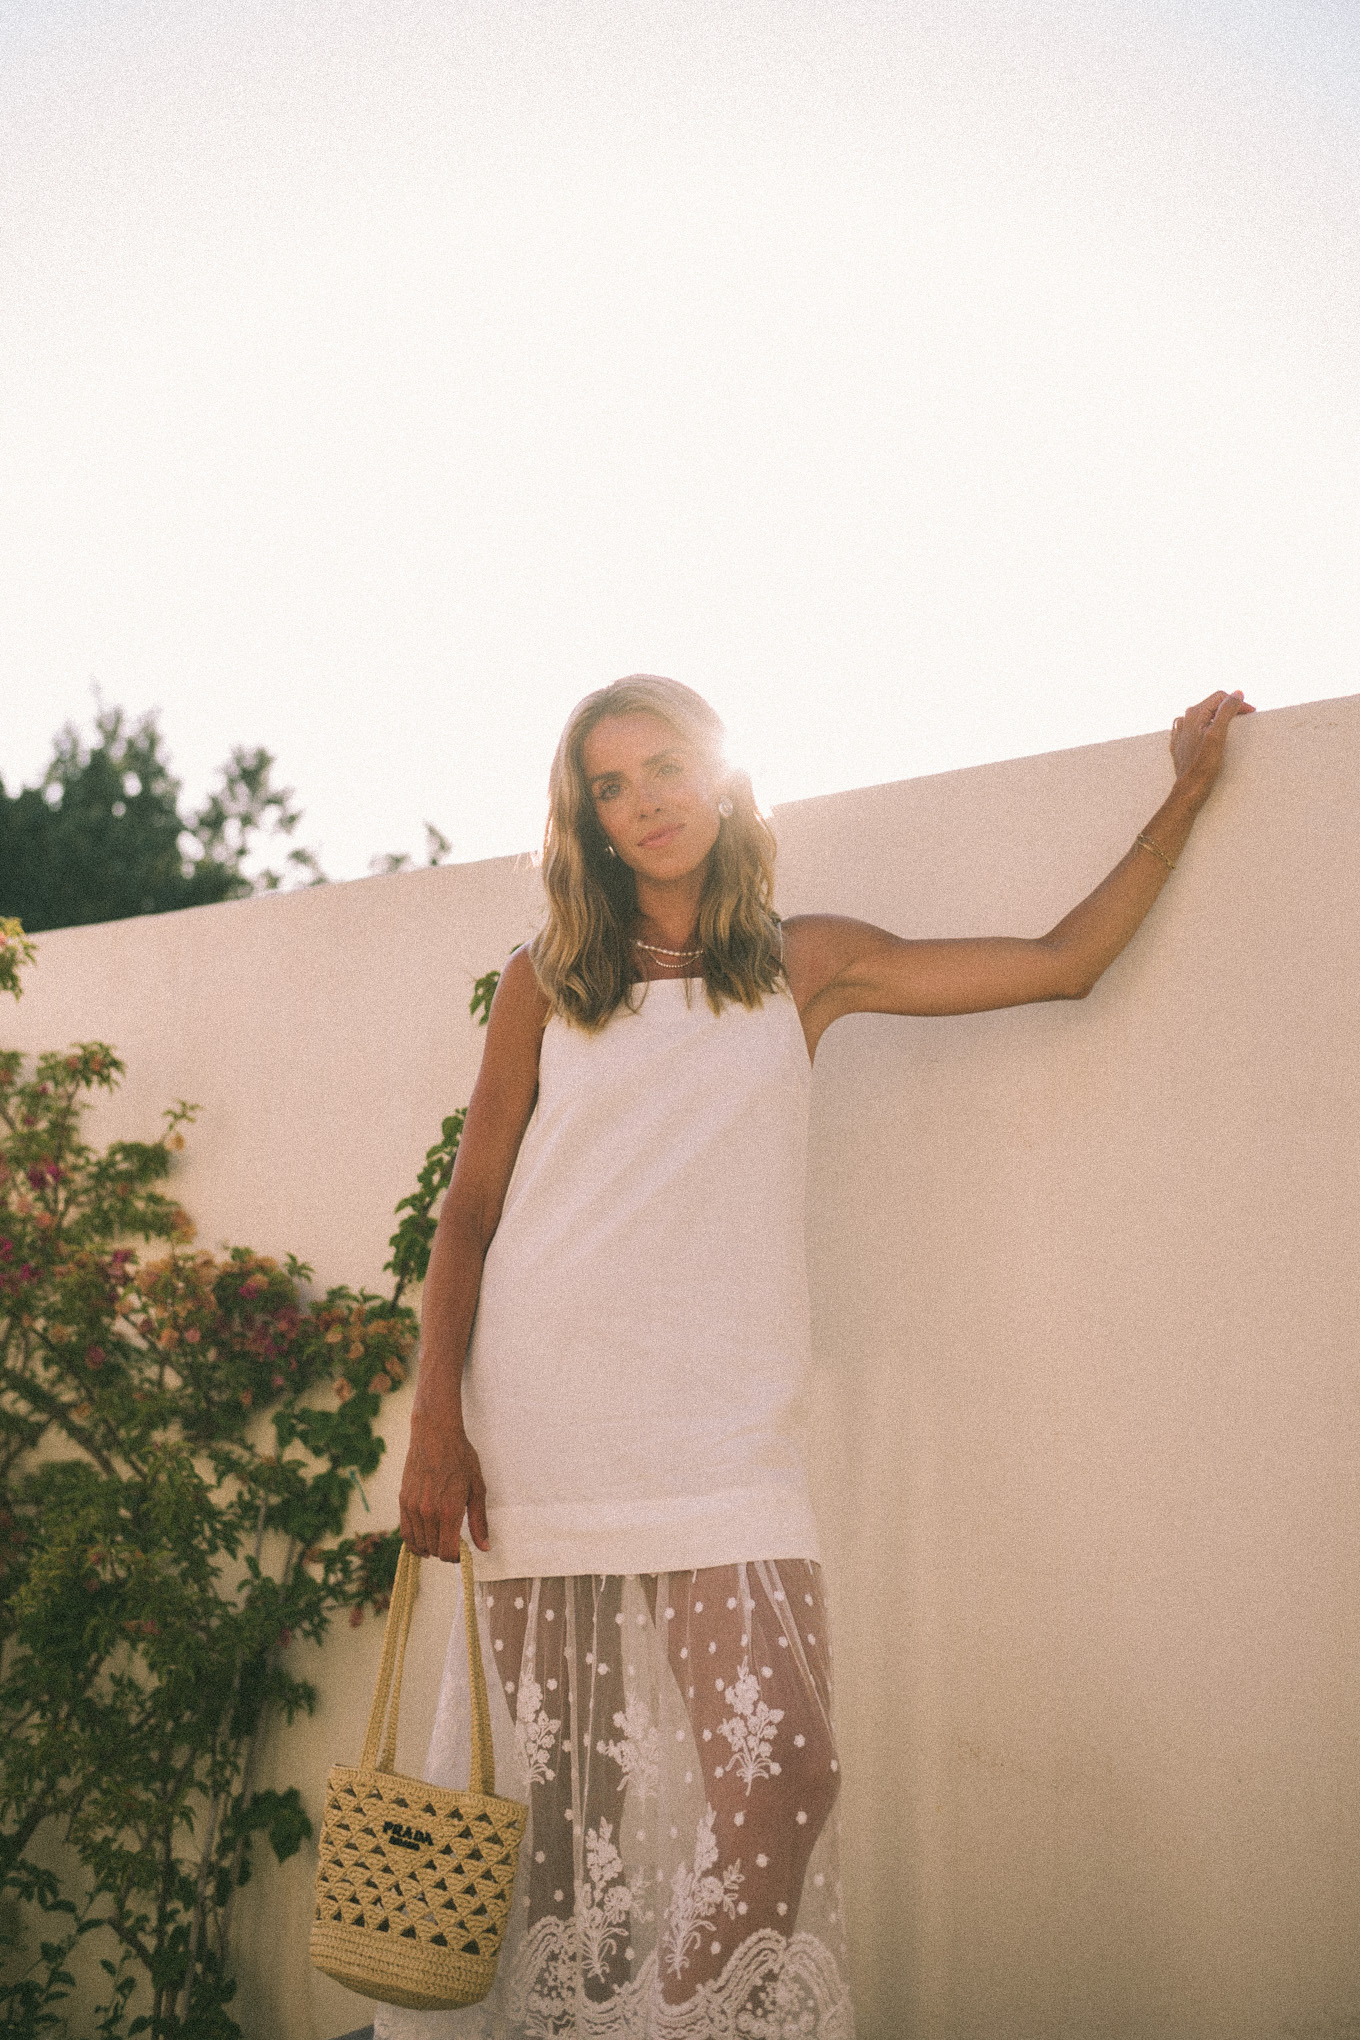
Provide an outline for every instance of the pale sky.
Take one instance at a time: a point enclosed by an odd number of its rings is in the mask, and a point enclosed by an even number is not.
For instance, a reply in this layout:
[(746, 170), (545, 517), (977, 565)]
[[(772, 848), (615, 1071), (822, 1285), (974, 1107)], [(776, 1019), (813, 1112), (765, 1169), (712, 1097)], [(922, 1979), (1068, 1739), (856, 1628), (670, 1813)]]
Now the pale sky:
[(1240, 687), (1262, 708), (1360, 689), (1360, 11), (1346, 1), (909, 1), (241, 0), (231, 4), (8, 0), (0, 25), (0, 765), (8, 789), (41, 770), (56, 725), (90, 718), (90, 681), (133, 712), (159, 705), (171, 755), (196, 794), (234, 742), (267, 744), (306, 809), (302, 832), (333, 876), (362, 875), (373, 852), (420, 848), (427, 818), (468, 858), (528, 848), (540, 838), (547, 764), (565, 712), (584, 691), (632, 669), (673, 674), (713, 699), (766, 802), (1155, 729), (1213, 686)]

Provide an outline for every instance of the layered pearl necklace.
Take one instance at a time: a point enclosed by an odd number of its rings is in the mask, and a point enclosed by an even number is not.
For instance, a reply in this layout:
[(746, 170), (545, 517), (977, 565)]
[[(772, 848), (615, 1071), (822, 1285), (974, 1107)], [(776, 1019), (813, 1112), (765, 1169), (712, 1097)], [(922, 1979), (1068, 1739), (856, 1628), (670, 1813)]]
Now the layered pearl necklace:
[(703, 948), (685, 949), (672, 949), (664, 946), (647, 943), (640, 938), (633, 938), (634, 946), (653, 957), (666, 960), (668, 965), (672, 967), (680, 961), (690, 961), (703, 957)]

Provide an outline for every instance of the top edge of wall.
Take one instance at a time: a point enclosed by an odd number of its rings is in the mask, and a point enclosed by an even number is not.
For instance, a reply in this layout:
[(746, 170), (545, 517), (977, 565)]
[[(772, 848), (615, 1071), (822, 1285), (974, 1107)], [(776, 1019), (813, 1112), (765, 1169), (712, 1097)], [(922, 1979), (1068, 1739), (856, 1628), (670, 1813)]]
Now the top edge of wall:
[[(1115, 753), (1168, 742), (1169, 730), (1163, 729), (1040, 752), (1034, 752), (885, 781), (870, 782), (836, 791), (802, 796), (773, 804), (772, 813), (785, 815), (867, 795), (882, 795), (910, 787), (936, 787), (948, 782), (989, 775), (1010, 775), (1052, 760), (1067, 763), (1089, 755)], [(1314, 727), (1320, 712), (1360, 718), (1360, 692), (1254, 711), (1251, 723), (1293, 722)]]
[[(538, 851), (529, 849), (495, 856), (291, 888), (157, 914), (35, 931), (35, 938), (47, 942), (80, 936), (96, 927), (104, 929), (213, 915), (289, 911), (323, 910), (358, 888), (398, 884), (408, 887), (451, 883), (456, 873), (465, 880), (480, 872), (488, 877), (511, 870), (536, 880), (541, 860)], [(1113, 753), (1166, 742), (1167, 731), (1160, 730), (995, 760), (805, 796), (774, 804), (771, 811), (778, 816), (803, 815), (835, 803), (887, 795), (908, 788), (926, 788), (981, 775), (1015, 775), (1048, 761), (1073, 762), (1084, 755)], [(1254, 720), (1315, 725), (1318, 714), (1360, 718), (1359, 693), (1257, 711)]]
[(449, 884), (456, 873), (465, 880), (479, 873), (495, 874), (518, 870), (527, 876), (537, 872), (537, 853), (525, 850), (486, 858), (352, 878), (347, 878), (253, 894), (235, 899), (140, 915), (33, 931), (33, 939), (45, 942), (87, 933), (96, 928), (106, 929), (172, 921), (180, 923), (205, 916), (259, 912), (305, 911), (307, 902), (319, 910), (334, 903), (339, 895), (350, 896), (356, 888), (374, 887), (399, 881), (408, 886)]

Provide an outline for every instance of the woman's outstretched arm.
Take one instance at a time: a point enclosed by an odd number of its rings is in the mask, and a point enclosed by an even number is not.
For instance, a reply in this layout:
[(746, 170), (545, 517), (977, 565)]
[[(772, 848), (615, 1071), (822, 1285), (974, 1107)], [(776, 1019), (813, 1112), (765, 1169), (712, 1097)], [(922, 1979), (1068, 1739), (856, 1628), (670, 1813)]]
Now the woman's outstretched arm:
[(526, 949), (509, 960), (492, 1003), (481, 1067), (469, 1106), (451, 1181), (437, 1223), (422, 1298), (420, 1355), (408, 1450), (401, 1484), (399, 1518), (403, 1539), (415, 1554), (456, 1561), (464, 1513), (472, 1542), (488, 1550), (485, 1486), (477, 1454), (464, 1432), (461, 1393), (463, 1369), (488, 1246), (497, 1228), (512, 1169), (537, 1096), (539, 1050), (548, 1006), (538, 988)]
[(1237, 714), (1252, 711), (1239, 694), (1215, 693), (1177, 719), (1170, 741), (1177, 776), (1171, 793), (1140, 834), (1152, 842), (1137, 841), (1099, 886), (1046, 934), (1035, 938), (986, 937), (951, 940), (906, 940), (862, 922), (823, 914), (797, 917), (785, 924), (789, 977), (811, 1048), (831, 1021), (855, 1010), (921, 1015), (959, 1014), (1046, 1000), (1084, 997), (1134, 934), (1162, 888), (1220, 771), (1229, 727)]

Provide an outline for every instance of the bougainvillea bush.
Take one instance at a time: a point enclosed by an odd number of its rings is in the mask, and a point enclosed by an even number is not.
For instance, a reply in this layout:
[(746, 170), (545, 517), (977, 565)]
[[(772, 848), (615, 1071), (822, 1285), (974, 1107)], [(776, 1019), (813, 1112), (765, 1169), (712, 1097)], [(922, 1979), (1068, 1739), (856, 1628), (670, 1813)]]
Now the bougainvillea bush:
[[(79, 2033), (223, 2040), (241, 2031), (230, 2015), (232, 1909), (262, 1840), (282, 1862), (311, 1834), (297, 1791), (258, 1790), (253, 1775), (264, 1730), (314, 1707), (315, 1689), (289, 1668), (294, 1639), (322, 1640), (335, 1615), (385, 1609), (398, 1549), (397, 1533), (345, 1535), (351, 1499), (384, 1450), (373, 1423), (411, 1361), (416, 1321), (402, 1294), (424, 1274), (436, 1205), (451, 1172), (463, 1115), (448, 1118), (393, 1239), (389, 1295), (335, 1288), (314, 1296), (307, 1267), (237, 1247), (219, 1255), (194, 1248), (190, 1221), (166, 1187), (192, 1108), (176, 1104), (157, 1139), (92, 1147), (81, 1132), (91, 1095), (116, 1085), (123, 1067), (107, 1045), (89, 1043), (33, 1060), (0, 1051), (0, 2033), (15, 2037), (66, 2032), (76, 1943), (90, 1945), (105, 1986)], [(16, 991), (19, 934), (0, 929)]]

